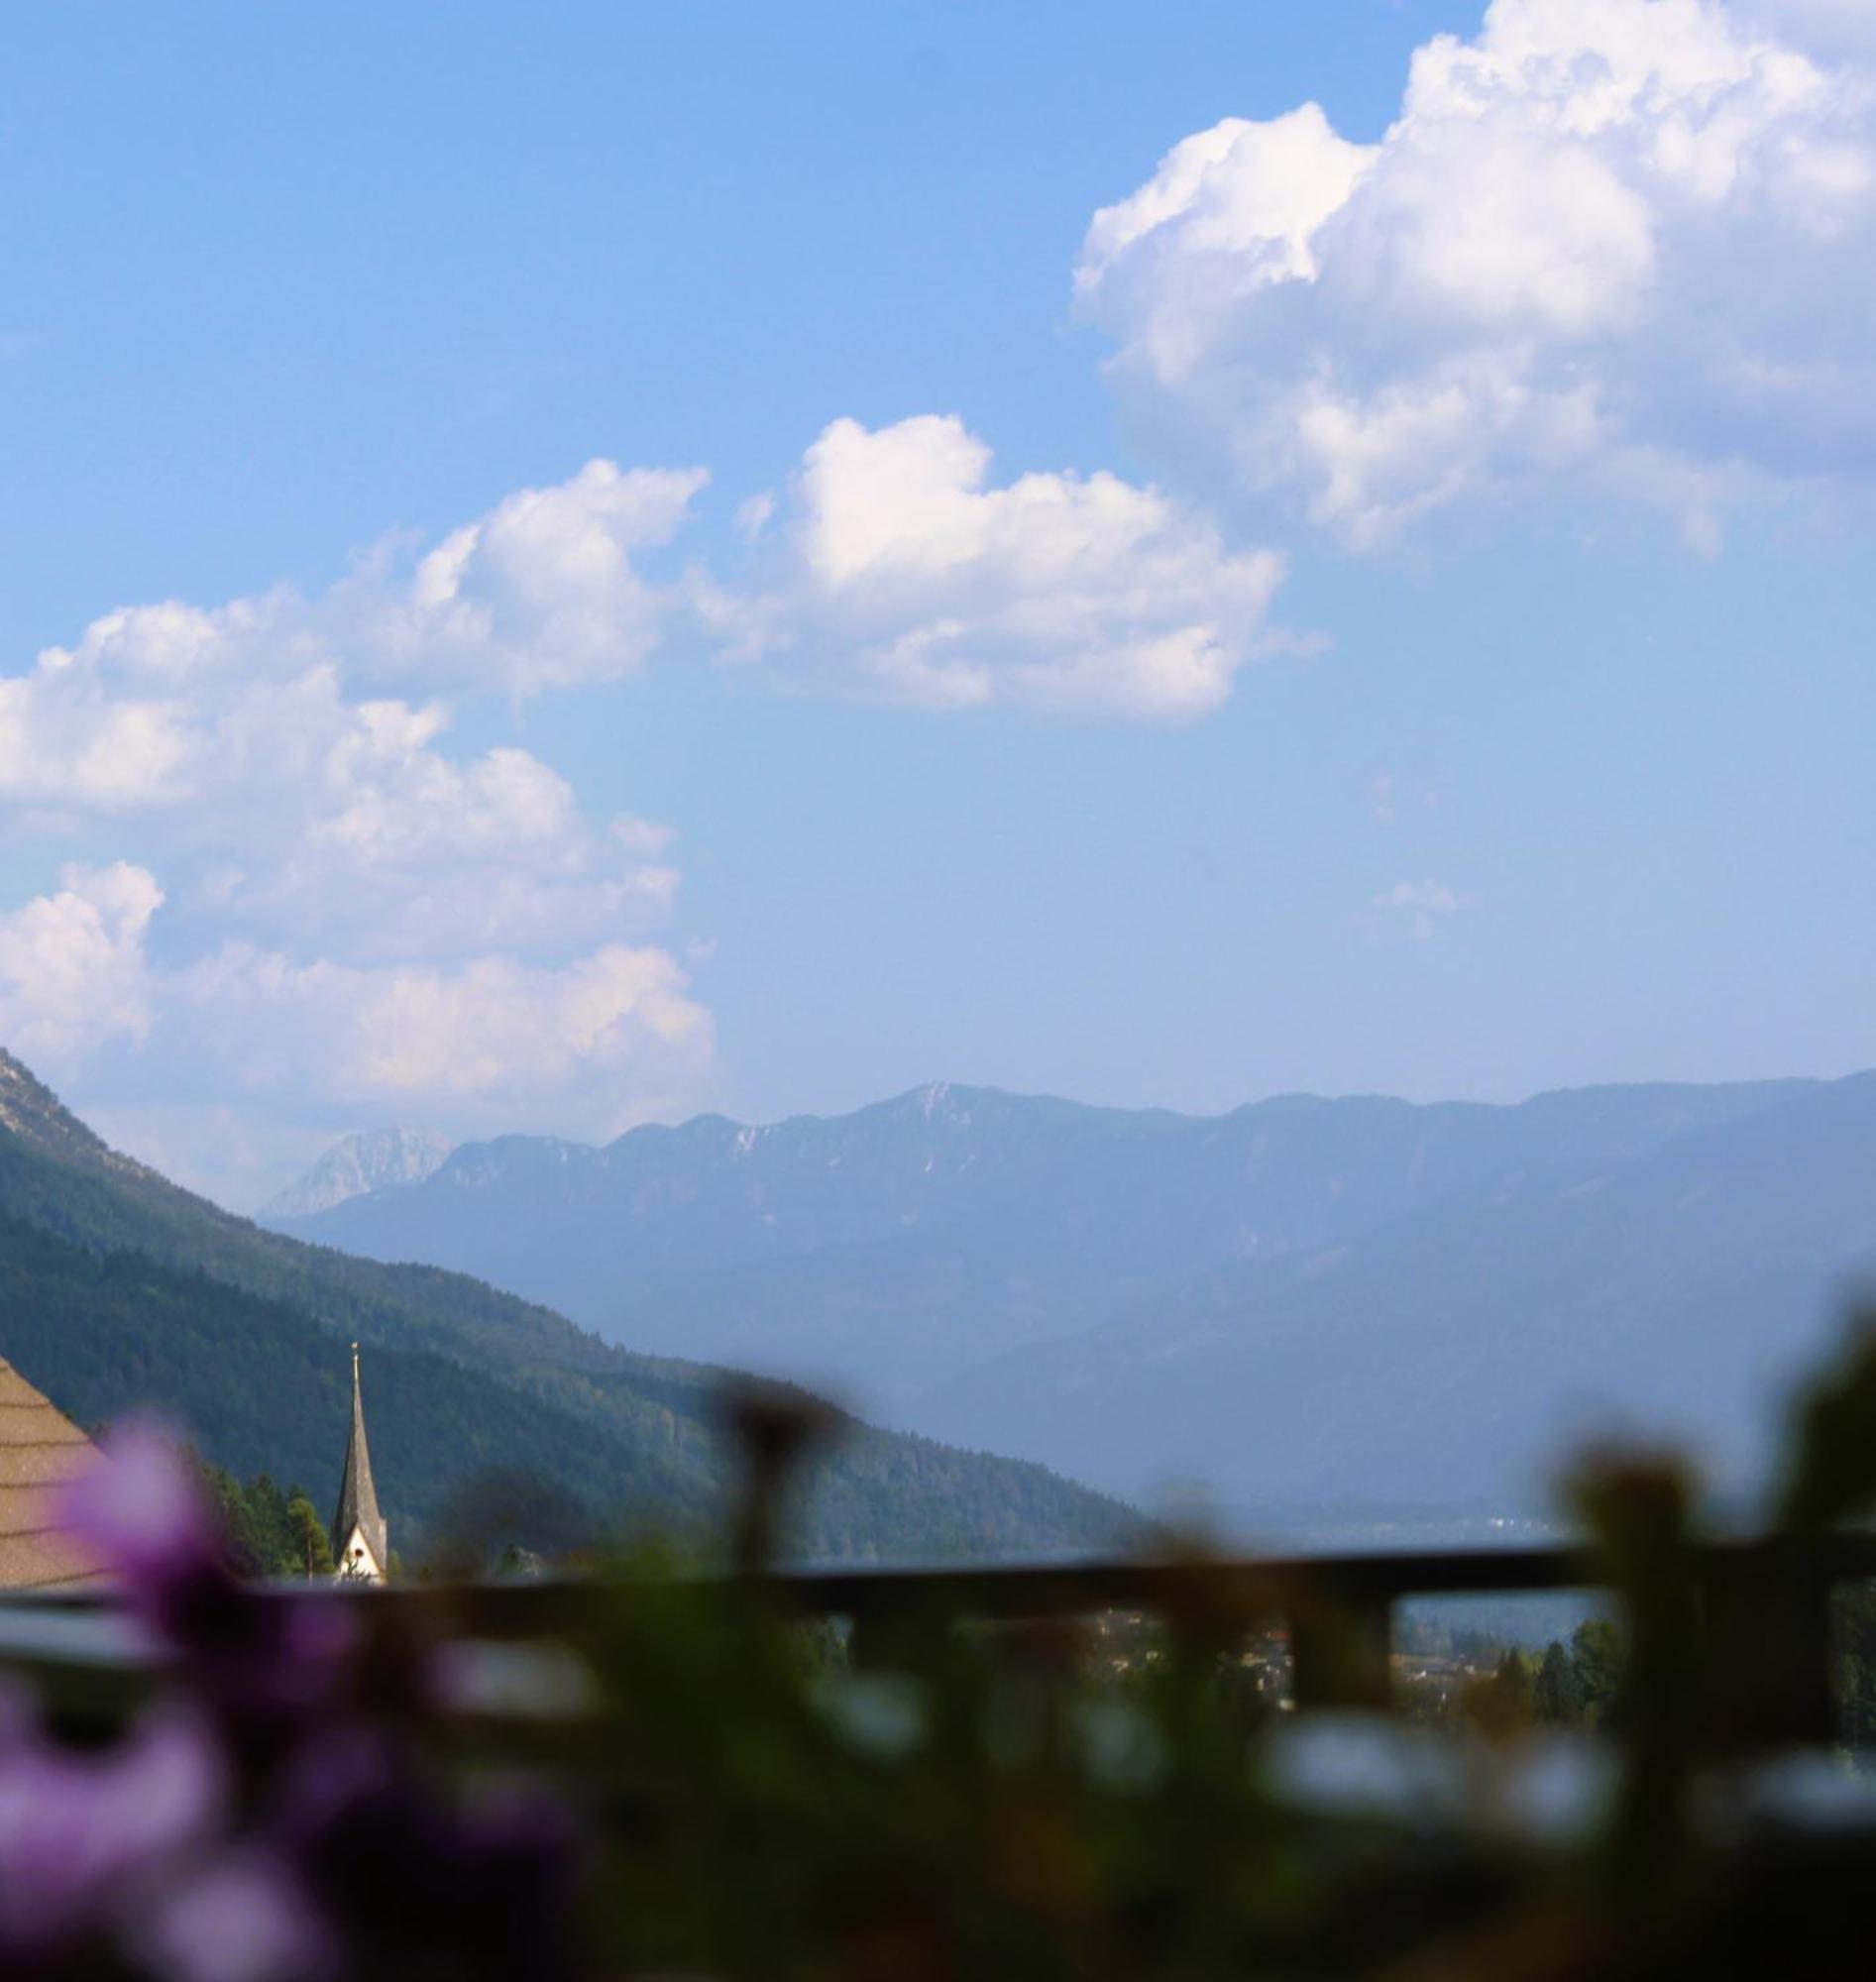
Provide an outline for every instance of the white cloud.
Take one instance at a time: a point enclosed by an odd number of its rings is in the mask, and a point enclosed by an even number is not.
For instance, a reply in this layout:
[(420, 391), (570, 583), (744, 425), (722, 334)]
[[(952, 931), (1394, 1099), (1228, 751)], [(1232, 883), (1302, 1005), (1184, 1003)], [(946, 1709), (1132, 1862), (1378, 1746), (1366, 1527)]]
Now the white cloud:
[(421, 561), (396, 615), (382, 620), (374, 581), (362, 579), (360, 613), (389, 675), (422, 681), (440, 674), (455, 688), (499, 687), (519, 694), (613, 679), (633, 671), (652, 655), (682, 594), (647, 582), (633, 563), (635, 555), (670, 543), (707, 479), (703, 471), (622, 470), (596, 459), (565, 485), (511, 495), (481, 520), (456, 531)]
[(705, 482), (701, 472), (627, 471), (598, 460), (558, 487), (520, 492), (430, 545), (385, 545), (323, 593), (281, 588), (206, 607), (173, 601), (112, 610), (0, 684), (0, 801), (14, 829), (102, 861), (0, 919), (0, 1035), (83, 1097), (108, 1093), (115, 1119), (166, 1140), (136, 1153), (214, 1175), (211, 1146), (287, 1146), (300, 1126), (409, 1116), (461, 1134), (514, 1126), (593, 1134), (705, 1097), (713, 1030), (662, 935), (679, 886), (667, 829), (631, 816), (594, 818), (561, 773), (519, 744), (456, 748), (463, 706), (613, 683), (675, 648), (764, 664), (786, 681), (935, 709), (1004, 703), (1049, 712), (1178, 719), (1216, 708), (1261, 642), (1281, 566), (1271, 553), (1232, 553), (1202, 514), (1110, 475), (1032, 475), (994, 484), (988, 448), (954, 419), (917, 418), (875, 432), (838, 420), (811, 447), (786, 500), (743, 505), (748, 578), (733, 591), (659, 564)]
[(459, 704), (483, 695), (526, 696), (614, 678), (642, 666), (685, 606), (685, 583), (653, 583), (637, 563), (676, 529), (703, 478), (593, 465), (557, 489), (521, 492), (414, 558), (385, 550), (316, 598), (280, 590), (206, 609), (173, 602), (113, 611), (0, 686), (0, 800), (20, 832), (88, 850), (134, 850), (137, 863), (69, 869), (60, 887), (0, 917), (0, 1039), (81, 1093), (108, 1092), (120, 1121), (161, 1126), (166, 1142), (139, 1152), (208, 1172), (181, 1110), (185, 1096), (206, 1145), (237, 1114), (271, 1113), (277, 1123), (429, 1111), (458, 1131), (526, 1125), (606, 1133), (669, 1099), (691, 1099), (710, 1074), (711, 1024), (671, 954), (646, 939), (669, 919), (678, 883), (665, 829), (630, 816), (592, 818), (562, 775), (524, 747), (452, 748)]
[(0, 1039), (27, 1057), (60, 1057), (118, 1036), (142, 1041), (151, 1023), (144, 947), (149, 925), (164, 898), (153, 874), (122, 860), (104, 868), (65, 867), (57, 894), (37, 897), (0, 918)]
[[(0, 916), (0, 1042), (61, 1081), (80, 1069), (101, 1072), (117, 1121), (159, 1131), (159, 1141), (138, 1145), (223, 1186), (228, 1178), (213, 1147), (308, 1119), (338, 1128), (438, 1109), (461, 1134), (535, 1128), (606, 1138), (695, 1091), (710, 1075), (714, 1025), (673, 956), (659, 946), (610, 943), (555, 964), (529, 964), (507, 955), (477, 955), (459, 963), (360, 963), (331, 956), (299, 957), (232, 937), (211, 951), (170, 959), (152, 952), (164, 892), (148, 869), (120, 861), (104, 868), (67, 867), (56, 889)], [(319, 1137), (295, 1139), (288, 1127), (284, 1139), (302, 1159)]]
[[(631, 470), (596, 458), (563, 485), (516, 492), (413, 560), (392, 542), (379, 547), (354, 573), (313, 598), (286, 588), (206, 609), (174, 602), (116, 609), (92, 622), (72, 648), (48, 650), (29, 682), (52, 708), (66, 707), (105, 681), (121, 685), (124, 708), (161, 712), (172, 724), (191, 694), (216, 680), (298, 679), (319, 665), (331, 667), (356, 689), (521, 695), (620, 679), (642, 667), (685, 607), (686, 588), (648, 578), (636, 560), (664, 549), (682, 527), (707, 477), (703, 471)], [(146, 777), (144, 789), (155, 796), (198, 741), (184, 725), (182, 738)], [(20, 768), (0, 757), (0, 796)]]
[(920, 416), (876, 431), (839, 419), (810, 447), (778, 529), (778, 544), (764, 575), (741, 594), (714, 594), (710, 610), (732, 650), (828, 690), (941, 710), (1009, 704), (1048, 713), (1179, 719), (1210, 712), (1227, 698), (1235, 671), (1257, 651), (1282, 564), (1271, 552), (1229, 553), (1209, 520), (1152, 490), (1107, 475), (1030, 474), (998, 487), (990, 481), (990, 449), (953, 417)]
[[(606, 1076), (622, 1073), (640, 1081), (650, 1058), (661, 1076), (701, 1068), (711, 1048), (712, 1025), (673, 958), (661, 948), (612, 944), (555, 967), (532, 967), (505, 956), (481, 956), (451, 969), (422, 964), (365, 967), (323, 958), (308, 963), (233, 941), (169, 978), (162, 987), (165, 1012), (190, 1058), (220, 1060), (218, 1085), (256, 1094), (299, 1091), (307, 1058), (317, 1066), (321, 1092), (332, 1099), (379, 1106), (458, 1104), (456, 1117), (505, 1129), (540, 1120), (544, 1100), (554, 1120), (605, 1134), (637, 1115), (640, 1103), (608, 1087)], [(577, 1079), (585, 1091), (570, 1102), (563, 1089)]]
[(1698, 542), (1710, 542), (1732, 502), (1865, 488), (1876, 473), (1876, 366), (1865, 330), (1876, 295), (1876, 95), (1870, 69), (1824, 55), (1872, 11), (1833, 0), (1784, 0), (1730, 10), (1715, 0), (1495, 0), (1477, 40), (1441, 36), (1416, 52), (1399, 117), (1379, 145), (1348, 144), (1314, 105), (1266, 123), (1229, 120), (1176, 146), (1145, 188), (1095, 216), (1076, 273), (1081, 305), (1120, 340), (1114, 370), (1126, 388), (1256, 496), (1280, 500), (1357, 547), (1384, 543), (1441, 511), (1496, 512), (1513, 501), (1621, 501), (1668, 514)]
[(51, 665), (26, 676), (0, 678), (0, 799), (49, 806), (72, 805), (116, 810), (172, 801), (184, 794), (186, 768), (195, 743), (180, 704), (110, 693), (61, 665)]
[(181, 829), (200, 865), (187, 905), (209, 923), (346, 945), (370, 956), (449, 957), (496, 948), (531, 952), (662, 920), (676, 894), (677, 872), (662, 858), (669, 834), (627, 815), (603, 824), (588, 819), (567, 781), (527, 750), (501, 745), (465, 760), (445, 754), (445, 709), (379, 701), (347, 704), (330, 674), (317, 670), (300, 682), (248, 699), (222, 728), (227, 753), (211, 816), (220, 823), (233, 811), (249, 823), (235, 850)]
[(1381, 912), (1416, 941), (1430, 940), (1441, 921), (1449, 919), (1468, 906), (1466, 899), (1445, 883), (1432, 880), (1398, 882), (1374, 898), (1373, 907)]
[[(182, 740), (156, 777), (139, 778), (113, 755), (122, 730), (121, 685), (107, 664), (69, 662), (56, 672), (0, 683), (0, 697), (24, 684), (44, 728), (69, 739), (66, 757), (31, 734), (19, 746), (30, 772), (13, 783), (28, 820), (57, 831), (102, 830), (125, 814), (137, 815), (136, 844), (162, 864), (173, 911), (184, 925), (365, 946), (372, 954), (462, 955), (493, 946), (530, 951), (653, 922), (668, 910), (677, 884), (660, 830), (627, 816), (600, 823), (585, 816), (568, 782), (533, 754), (510, 744), (465, 758), (449, 753), (450, 706), (350, 698), (337, 668), (321, 659), (296, 677), (227, 672), (202, 678), (165, 707), (166, 733)], [(114, 764), (118, 776), (90, 776), (83, 770), (96, 757)]]

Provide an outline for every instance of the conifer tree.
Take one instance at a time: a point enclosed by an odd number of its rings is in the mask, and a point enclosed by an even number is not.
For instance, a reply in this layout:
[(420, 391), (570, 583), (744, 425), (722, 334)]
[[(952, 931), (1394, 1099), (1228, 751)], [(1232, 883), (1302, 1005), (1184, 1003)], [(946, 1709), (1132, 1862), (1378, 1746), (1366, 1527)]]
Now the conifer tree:
[(287, 1519), (297, 1552), (296, 1569), (309, 1576), (331, 1576), (334, 1572), (334, 1563), (327, 1535), (309, 1499), (301, 1494), (289, 1500), (286, 1511)]
[(1582, 1704), (1571, 1659), (1561, 1643), (1553, 1639), (1548, 1646), (1539, 1665), (1534, 1684), (1534, 1703), (1537, 1718), (1542, 1724), (1554, 1726), (1572, 1724), (1581, 1717)]

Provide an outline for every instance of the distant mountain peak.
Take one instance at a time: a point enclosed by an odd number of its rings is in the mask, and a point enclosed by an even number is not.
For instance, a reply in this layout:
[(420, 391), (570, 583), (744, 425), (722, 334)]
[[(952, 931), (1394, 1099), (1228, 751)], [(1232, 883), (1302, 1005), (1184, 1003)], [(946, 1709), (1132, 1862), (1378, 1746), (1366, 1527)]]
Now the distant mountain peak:
[(444, 1164), (455, 1147), (449, 1138), (433, 1131), (392, 1126), (349, 1137), (332, 1148), (294, 1184), (272, 1200), (259, 1215), (266, 1220), (310, 1216), (388, 1186), (421, 1182)]
[[(933, 1080), (858, 1112), (862, 1115), (887, 1115), (899, 1118), (915, 1117), (924, 1121), (965, 1128), (972, 1125), (974, 1112), (987, 1102), (993, 1103), (1009, 1098), (992, 1089), (979, 1088), (943, 1080)], [(847, 1118), (826, 1118), (837, 1122)]]

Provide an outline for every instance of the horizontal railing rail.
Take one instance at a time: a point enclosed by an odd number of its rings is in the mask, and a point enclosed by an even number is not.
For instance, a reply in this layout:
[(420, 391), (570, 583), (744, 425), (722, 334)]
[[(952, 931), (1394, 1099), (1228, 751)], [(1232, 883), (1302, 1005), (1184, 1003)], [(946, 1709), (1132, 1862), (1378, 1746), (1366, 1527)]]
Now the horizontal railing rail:
[[(1597, 1591), (1608, 1581), (1591, 1551), (1561, 1544), (1241, 1558), (1099, 1560), (895, 1568), (784, 1567), (748, 1580), (800, 1616), (848, 1619), (861, 1642), (874, 1628), (917, 1618), (1006, 1624), (1115, 1612), (1211, 1619), (1216, 1625), (1276, 1623), (1286, 1630), (1297, 1707), (1382, 1707), (1390, 1702), (1389, 1651), (1395, 1610), (1405, 1599)], [(1763, 1740), (1828, 1740), (1836, 1723), (1829, 1669), (1831, 1593), (1841, 1584), (1876, 1578), (1876, 1532), (1722, 1539), (1689, 1545), (1686, 1567), (1724, 1615), (1773, 1614), (1752, 1707), (1753, 1733)], [(364, 1601), (463, 1638), (507, 1642), (580, 1638), (629, 1585), (571, 1577), (377, 1589), (331, 1584), (271, 1586), (274, 1601)], [(106, 1594), (0, 1597), (0, 1665), (69, 1697), (97, 1703), (144, 1684), (153, 1660)]]

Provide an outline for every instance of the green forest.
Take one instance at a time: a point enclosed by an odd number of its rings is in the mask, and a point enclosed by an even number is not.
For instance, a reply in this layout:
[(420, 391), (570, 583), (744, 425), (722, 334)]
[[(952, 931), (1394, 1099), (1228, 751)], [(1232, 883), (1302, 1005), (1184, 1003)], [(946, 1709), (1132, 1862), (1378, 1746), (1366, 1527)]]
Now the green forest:
[[(459, 1274), (372, 1264), (262, 1232), (111, 1153), (15, 1061), (10, 1120), (0, 1131), (0, 1352), (77, 1423), (96, 1428), (137, 1409), (166, 1417), (209, 1463), (241, 1478), (300, 1482), (321, 1511), (335, 1498), (349, 1416), (349, 1338), (365, 1344), (365, 1386), (377, 1484), (396, 1544), (407, 1559), (467, 1522), (488, 1530), (490, 1544), (551, 1551), (619, 1543), (651, 1531), (709, 1550), (734, 1491), (737, 1469), (719, 1419), (723, 1373), (629, 1355), (539, 1309)], [(828, 1443), (791, 1517), (788, 1546), (803, 1559), (921, 1560), (1074, 1552), (1114, 1545), (1137, 1525), (1128, 1509), (1033, 1465), (956, 1451), (927, 1440), (852, 1426)]]

